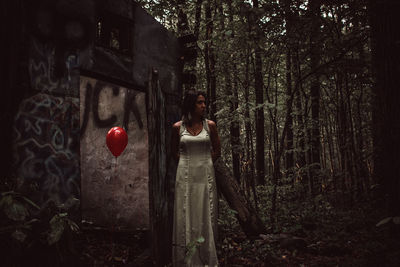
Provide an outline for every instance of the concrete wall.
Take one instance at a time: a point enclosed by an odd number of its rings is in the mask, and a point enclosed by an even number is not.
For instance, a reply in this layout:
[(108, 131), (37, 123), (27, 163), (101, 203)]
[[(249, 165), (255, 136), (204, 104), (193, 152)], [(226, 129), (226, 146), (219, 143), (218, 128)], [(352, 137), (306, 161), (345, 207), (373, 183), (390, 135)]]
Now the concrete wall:
[[(102, 225), (115, 225), (132, 228), (148, 228), (149, 221), (148, 162), (148, 143), (147, 120), (145, 104), (145, 93), (122, 87), (109, 83), (81, 76), (80, 85), (80, 101), (81, 143), (80, 147), (81, 155), (81, 201), (82, 219), (92, 221)], [(116, 159), (108, 149), (105, 142), (106, 134), (111, 127), (122, 126), (126, 113), (131, 113), (133, 108), (138, 111), (130, 115), (127, 126), (128, 144), (123, 153)], [(97, 107), (93, 101), (99, 102)], [(128, 109), (125, 104), (129, 100)], [(83, 129), (83, 123), (87, 123)]]
[(50, 201), (60, 204), (72, 198), (79, 198), (80, 186), (79, 153), (79, 112), (78, 77), (74, 65), (75, 59), (71, 57), (67, 59), (71, 67), (69, 74), (59, 79), (54, 78), (52, 74), (52, 67), (54, 63), (54, 46), (44, 44), (31, 38), (28, 64), (30, 81), (29, 95), (23, 99), (16, 114), (14, 126), (14, 151), (13, 156), (14, 168), (21, 184), (28, 184), (32, 193), (31, 198), (39, 204), (44, 205)]
[[(173, 123), (179, 120), (179, 103), (181, 93), (179, 88), (178, 61), (179, 46), (177, 39), (145, 11), (136, 4), (129, 1), (118, 1), (118, 5), (113, 1), (104, 1), (104, 8), (116, 14), (120, 14), (127, 19), (131, 20), (133, 40), (131, 57), (119, 54), (102, 47), (92, 47), (93, 62), (91, 66), (83, 68), (82, 73), (101, 82), (107, 86), (112, 85), (118, 87), (126, 83), (125, 88), (120, 90), (131, 92), (137, 91), (147, 92), (149, 73), (152, 69), (157, 69), (160, 88), (164, 92), (166, 100), (165, 117), (165, 143), (169, 145), (170, 135), (170, 129)], [(111, 160), (112, 156), (108, 151), (98, 152), (97, 156), (87, 160), (84, 151), (90, 149), (86, 147), (81, 147), (82, 181), (82, 216), (97, 223), (109, 225), (114, 222), (105, 216), (112, 211), (117, 216), (119, 223), (128, 227), (148, 227), (149, 209), (148, 197), (144, 191), (148, 189), (149, 176), (148, 171), (138, 175), (138, 170), (130, 169), (134, 166), (148, 166), (148, 158), (138, 157), (135, 153), (143, 154), (144, 150), (140, 152), (132, 151), (132, 155), (128, 154), (125, 161), (118, 162), (119, 169), (123, 176), (120, 181), (115, 181), (105, 187), (106, 182), (98, 182), (110, 176), (110, 161), (106, 162), (106, 155)], [(118, 121), (100, 130), (92, 128), (85, 128), (84, 136), (91, 131), (101, 131), (102, 145), (105, 150), (104, 140), (106, 132), (115, 125), (123, 126), (122, 117), (129, 113), (132, 127), (129, 123), (128, 136), (138, 130), (137, 126), (135, 118), (135, 109), (120, 111), (114, 110), (113, 104), (104, 97), (98, 101), (104, 105), (104, 119), (109, 118), (112, 112), (117, 115)], [(173, 190), (175, 170), (173, 164), (167, 164), (173, 167), (168, 169), (168, 174), (165, 182), (169, 192)], [(147, 156), (148, 152), (147, 135), (138, 143), (129, 139), (128, 146), (132, 144), (134, 149), (138, 146), (146, 144)], [(119, 101), (119, 105), (123, 105), (124, 99), (122, 91), (116, 97), (111, 93), (111, 89), (107, 89), (110, 98), (114, 101)], [(137, 102), (144, 124), (146, 119), (144, 97), (142, 102)], [(110, 188), (114, 188), (118, 196), (113, 200), (106, 191)], [(87, 166), (102, 166), (91, 172), (85, 172)], [(84, 97), (82, 92), (87, 89), (81, 84), (81, 101)], [(168, 195), (168, 206), (171, 206), (172, 195)], [(140, 130), (138, 134), (147, 133)], [(133, 188), (126, 185), (135, 184)], [(159, 166), (159, 168), (167, 168), (167, 166)], [(103, 206), (105, 201), (109, 207)], [(84, 111), (81, 103), (81, 113)], [(84, 145), (83, 139), (80, 144)], [(121, 166), (127, 164), (132, 166)], [(85, 202), (91, 203), (86, 205)], [(124, 154), (120, 157), (124, 158)]]

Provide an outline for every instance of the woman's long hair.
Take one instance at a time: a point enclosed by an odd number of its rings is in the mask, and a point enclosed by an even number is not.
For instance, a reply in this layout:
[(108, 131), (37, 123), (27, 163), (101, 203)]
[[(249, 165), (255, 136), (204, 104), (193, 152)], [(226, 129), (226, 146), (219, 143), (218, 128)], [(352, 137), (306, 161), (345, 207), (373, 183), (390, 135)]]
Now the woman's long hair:
[[(205, 92), (199, 91), (189, 90), (185, 92), (185, 93), (182, 105), (182, 120), (185, 125), (191, 126), (191, 113), (195, 110), (195, 106), (198, 96), (202, 95), (203, 97), (207, 99), (206, 94)], [(205, 118), (201, 118), (202, 120)]]

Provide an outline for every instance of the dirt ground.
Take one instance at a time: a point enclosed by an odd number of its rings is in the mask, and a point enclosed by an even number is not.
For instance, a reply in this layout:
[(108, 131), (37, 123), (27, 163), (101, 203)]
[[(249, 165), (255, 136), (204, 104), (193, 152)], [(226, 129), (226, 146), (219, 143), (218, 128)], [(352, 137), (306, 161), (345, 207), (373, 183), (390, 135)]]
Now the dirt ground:
[[(380, 213), (371, 209), (355, 207), (346, 211), (337, 211), (327, 216), (323, 216), (313, 221), (302, 221), (299, 225), (288, 224), (284, 231), (262, 235), (258, 238), (250, 240), (244, 235), (237, 223), (227, 223), (230, 215), (226, 214), (223, 207), (221, 217), (226, 219), (219, 220), (219, 239), (217, 243), (217, 247), (220, 266), (363, 266), (400, 266), (400, 226), (390, 222), (378, 227), (376, 225), (382, 217)], [(83, 228), (76, 247), (79, 251), (83, 266), (152, 266), (148, 232), (144, 231), (127, 232), (123, 231), (112, 233), (108, 230), (89, 226)]]

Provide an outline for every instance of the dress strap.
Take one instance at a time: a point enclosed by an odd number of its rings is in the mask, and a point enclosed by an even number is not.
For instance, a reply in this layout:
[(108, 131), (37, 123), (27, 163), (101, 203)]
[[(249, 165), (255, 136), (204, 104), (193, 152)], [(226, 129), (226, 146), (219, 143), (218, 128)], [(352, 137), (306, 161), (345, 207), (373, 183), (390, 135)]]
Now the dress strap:
[(208, 120), (206, 119), (204, 119), (203, 123), (203, 127), (207, 132), (209, 134)]
[[(203, 127), (209, 135), (210, 130), (209, 132), (208, 120), (206, 119), (204, 119), (203, 123)], [(184, 124), (184, 120), (182, 119), (180, 127), (179, 135), (181, 136), (185, 129), (186, 129)]]
[(181, 136), (185, 129), (184, 122), (184, 120), (182, 119), (180, 127), (179, 135)]

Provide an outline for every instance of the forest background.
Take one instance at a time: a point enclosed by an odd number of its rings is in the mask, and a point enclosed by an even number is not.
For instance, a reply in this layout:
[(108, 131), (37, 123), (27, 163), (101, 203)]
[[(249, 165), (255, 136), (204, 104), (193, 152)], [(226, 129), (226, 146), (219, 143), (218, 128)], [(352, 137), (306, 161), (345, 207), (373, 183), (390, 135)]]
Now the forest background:
[[(270, 235), (264, 236), (263, 246), (247, 243), (249, 254), (239, 252), (247, 245), (239, 242), (243, 239), (232, 233), (235, 226), (235, 212), (226, 206), (220, 223), (226, 226), (226, 232), (220, 252), (226, 262), (248, 264), (254, 264), (259, 260), (273, 264), (291, 264), (308, 262), (306, 254), (296, 260), (296, 255), (305, 245), (322, 258), (320, 263), (313, 258), (311, 265), (327, 264), (384, 265), (396, 265), (400, 256), (398, 249), (388, 239), (398, 237), (400, 220), (399, 125), (399, 32), (394, 26), (399, 19), (394, 12), (400, 5), (395, 1), (373, 1), (351, 0), (346, 1), (296, 0), (244, 1), (226, 0), (139, 1), (146, 10), (167, 28), (181, 38), (193, 34), (196, 41), (185, 49), (193, 51), (186, 54), (184, 72), (189, 82), (185, 89), (194, 88), (207, 92), (209, 118), (217, 122), (222, 144), (223, 160), (233, 172), (233, 176), (265, 224)], [(260, 250), (268, 253), (267, 259), (250, 254)], [(281, 245), (277, 253), (274, 242)], [(238, 251), (232, 254), (232, 246)]]

